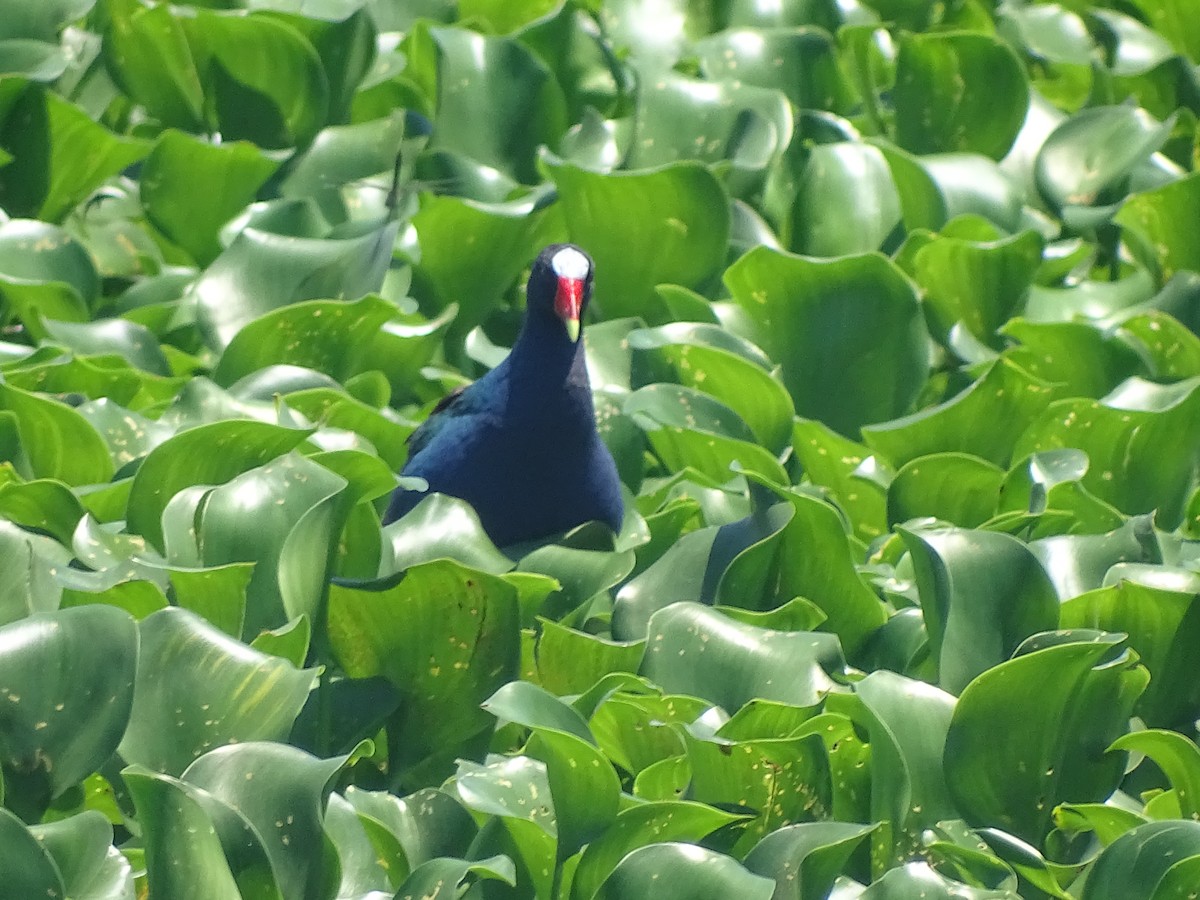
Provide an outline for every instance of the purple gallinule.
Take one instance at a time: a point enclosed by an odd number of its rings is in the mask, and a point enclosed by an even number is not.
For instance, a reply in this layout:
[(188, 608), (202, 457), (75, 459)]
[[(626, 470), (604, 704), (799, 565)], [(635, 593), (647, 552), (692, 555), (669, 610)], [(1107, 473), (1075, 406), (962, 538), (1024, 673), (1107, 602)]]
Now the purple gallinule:
[[(550, 536), (595, 519), (618, 531), (624, 514), (621, 488), (614, 460), (598, 434), (581, 333), (582, 320), (593, 286), (593, 263), (589, 256), (573, 244), (557, 244), (546, 247), (535, 260), (528, 283), (525, 320), (512, 350), (502, 363), (476, 382), (444, 399), (408, 440), (409, 456), (400, 474), (421, 477), (431, 490), (458, 497), (471, 503), (492, 541), (500, 547)], [(383, 522), (395, 521), (413, 508), (425, 496), (422, 492), (396, 489)]]

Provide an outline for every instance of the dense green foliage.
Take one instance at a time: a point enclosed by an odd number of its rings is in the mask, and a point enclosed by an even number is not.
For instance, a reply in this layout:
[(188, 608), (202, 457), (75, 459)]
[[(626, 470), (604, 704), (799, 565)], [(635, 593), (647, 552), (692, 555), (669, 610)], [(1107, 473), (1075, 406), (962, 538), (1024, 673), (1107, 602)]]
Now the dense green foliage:
[[(469, 897), (547, 900), (1009, 898), (1180, 900), (1200, 890), (1200, 685), (1200, 176), (1196, 175), (1200, 22), (1188, 0), (221, 0), (0, 0), (0, 895), (81, 900), (366, 900)], [(524, 269), (544, 243), (573, 239), (598, 265), (587, 343), (600, 424), (629, 492), (622, 534), (587, 526), (546, 545), (496, 549), (466, 504), (436, 495), (387, 529), (378, 523), (412, 430), (443, 393), (495, 365), (516, 333)]]

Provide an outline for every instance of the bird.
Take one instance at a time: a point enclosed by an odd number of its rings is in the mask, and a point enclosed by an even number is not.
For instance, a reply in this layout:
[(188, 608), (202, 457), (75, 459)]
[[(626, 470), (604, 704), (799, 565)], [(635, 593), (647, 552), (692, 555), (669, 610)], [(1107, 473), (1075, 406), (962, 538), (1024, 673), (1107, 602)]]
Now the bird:
[[(619, 533), (624, 512), (620, 480), (614, 459), (598, 433), (582, 337), (582, 320), (593, 290), (594, 264), (590, 256), (575, 244), (559, 243), (545, 247), (531, 266), (523, 324), (509, 355), (485, 376), (444, 398), (408, 439), (408, 457), (399, 474), (424, 479), (430, 492), (440, 492), (469, 502), (493, 543), (499, 548), (550, 537), (596, 519)], [(396, 488), (383, 520), (386, 525), (405, 515), (426, 496), (423, 492)]]

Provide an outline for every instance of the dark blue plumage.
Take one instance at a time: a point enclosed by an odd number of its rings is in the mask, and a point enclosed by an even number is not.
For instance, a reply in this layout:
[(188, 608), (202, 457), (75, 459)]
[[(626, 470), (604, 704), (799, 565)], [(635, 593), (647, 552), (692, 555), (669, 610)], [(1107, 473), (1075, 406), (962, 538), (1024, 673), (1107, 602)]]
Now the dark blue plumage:
[[(535, 261), (528, 284), (525, 322), (509, 356), (497, 368), (447, 400), (409, 438), (409, 456), (401, 474), (426, 479), (431, 490), (462, 498), (472, 504), (489, 536), (499, 547), (549, 536), (595, 519), (618, 531), (624, 514), (620, 483), (612, 456), (598, 436), (579, 323), (592, 290), (592, 261), (578, 248), (566, 243), (548, 246)], [(403, 517), (425, 494), (399, 489), (393, 494), (384, 523)]]

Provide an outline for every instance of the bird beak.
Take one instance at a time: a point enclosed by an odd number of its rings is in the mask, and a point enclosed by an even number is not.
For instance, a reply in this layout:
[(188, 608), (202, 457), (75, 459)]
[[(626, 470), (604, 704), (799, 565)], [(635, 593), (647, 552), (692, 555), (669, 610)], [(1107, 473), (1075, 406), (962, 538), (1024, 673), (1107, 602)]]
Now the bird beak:
[(584, 283), (582, 279), (559, 277), (554, 303), (554, 311), (563, 322), (569, 337), (573, 343), (578, 341), (581, 329), (580, 318), (583, 303)]

